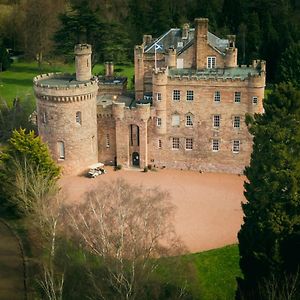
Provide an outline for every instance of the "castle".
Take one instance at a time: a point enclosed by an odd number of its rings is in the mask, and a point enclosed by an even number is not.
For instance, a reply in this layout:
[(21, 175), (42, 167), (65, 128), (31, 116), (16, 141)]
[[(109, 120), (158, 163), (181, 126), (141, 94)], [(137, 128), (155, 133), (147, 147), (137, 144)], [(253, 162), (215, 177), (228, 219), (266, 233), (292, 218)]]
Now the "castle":
[(265, 61), (254, 60), (251, 66), (237, 66), (237, 49), (235, 45), (235, 36), (229, 36), (225, 39), (220, 39), (208, 31), (208, 18), (195, 19), (195, 28), (191, 28), (186, 23), (182, 29), (173, 28), (157, 39), (145, 34), (142, 44), (135, 47), (134, 57), (135, 69), (135, 97), (130, 97), (126, 91), (127, 78), (113, 76), (113, 64), (106, 63), (106, 76), (94, 77), (91, 72), (91, 45), (81, 44), (75, 46), (76, 74), (44, 74), (34, 78), (34, 89), (37, 102), (38, 127), (40, 136), (47, 143), (55, 161), (63, 167), (64, 174), (74, 174), (85, 170), (93, 163), (119, 164), (126, 167), (136, 166), (142, 168), (149, 165), (160, 167), (236, 173), (241, 173), (249, 161), (252, 150), (252, 139), (245, 124), (245, 114), (262, 113), (266, 71)]

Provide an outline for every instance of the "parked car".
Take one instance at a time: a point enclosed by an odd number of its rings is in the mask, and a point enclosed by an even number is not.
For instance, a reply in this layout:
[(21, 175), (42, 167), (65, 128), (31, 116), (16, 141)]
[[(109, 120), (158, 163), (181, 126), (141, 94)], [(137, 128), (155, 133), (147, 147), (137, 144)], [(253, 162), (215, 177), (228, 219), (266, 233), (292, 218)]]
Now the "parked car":
[(88, 177), (93, 178), (97, 177), (99, 175), (107, 173), (105, 172), (107, 171), (103, 168), (104, 166), (104, 164), (102, 163), (99, 163), (95, 164), (89, 167)]

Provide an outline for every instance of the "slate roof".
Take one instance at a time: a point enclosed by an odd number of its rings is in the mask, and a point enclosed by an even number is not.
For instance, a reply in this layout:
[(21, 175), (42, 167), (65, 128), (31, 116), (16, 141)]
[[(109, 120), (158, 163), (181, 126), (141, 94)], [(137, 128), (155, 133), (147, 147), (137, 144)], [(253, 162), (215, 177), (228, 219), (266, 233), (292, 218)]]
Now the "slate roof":
[[(146, 53), (155, 53), (155, 43), (159, 44), (162, 48), (157, 50), (157, 53), (163, 53), (170, 48), (176, 49), (178, 54), (182, 53), (185, 50), (193, 44), (194, 42), (195, 29), (193, 28), (189, 29), (189, 35), (187, 39), (182, 39), (182, 30), (179, 28), (171, 28), (170, 30), (151, 42), (148, 46), (147, 44), (144, 51)], [(208, 33), (208, 43), (217, 50), (222, 53), (225, 53), (225, 49), (229, 46), (229, 41), (226, 39), (222, 39), (209, 32)]]

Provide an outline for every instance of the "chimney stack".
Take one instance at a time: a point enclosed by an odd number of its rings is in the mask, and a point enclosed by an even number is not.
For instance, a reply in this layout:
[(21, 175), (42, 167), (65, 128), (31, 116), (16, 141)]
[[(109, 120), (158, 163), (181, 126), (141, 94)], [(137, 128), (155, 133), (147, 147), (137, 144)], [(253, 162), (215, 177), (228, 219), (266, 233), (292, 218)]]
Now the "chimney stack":
[(196, 18), (195, 21), (195, 34), (194, 38), (195, 52), (196, 65), (196, 69), (204, 69), (206, 64), (206, 59), (205, 54), (207, 45), (208, 25), (209, 20), (206, 18)]
[(114, 66), (113, 62), (105, 62), (105, 76), (108, 77), (113, 77), (114, 75)]

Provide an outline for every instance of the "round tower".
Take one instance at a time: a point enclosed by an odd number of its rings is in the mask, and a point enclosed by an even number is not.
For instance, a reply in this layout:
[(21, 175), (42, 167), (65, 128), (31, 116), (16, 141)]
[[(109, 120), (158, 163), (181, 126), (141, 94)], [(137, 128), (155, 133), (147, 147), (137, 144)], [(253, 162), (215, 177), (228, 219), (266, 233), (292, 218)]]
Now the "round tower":
[[(87, 55), (76, 55), (76, 76), (68, 74), (55, 73), (41, 75), (34, 78), (34, 90), (37, 102), (38, 124), (39, 134), (43, 141), (47, 143), (53, 158), (58, 164), (62, 166), (64, 174), (76, 174), (85, 170), (92, 164), (98, 162), (97, 123), (96, 99), (98, 88), (98, 81), (91, 77), (91, 66), (89, 63), (89, 70), (85, 70), (88, 62), (85, 59), (85, 66), (82, 66), (84, 57), (90, 61), (91, 45), (84, 45), (83, 52), (88, 48)], [(75, 47), (75, 54), (78, 53), (78, 49), (83, 45), (79, 45)]]
[(92, 50), (91, 45), (87, 44), (77, 44), (74, 49), (75, 57), (76, 76), (76, 80), (79, 81), (88, 81), (90, 80), (92, 76), (91, 69), (91, 58)]

